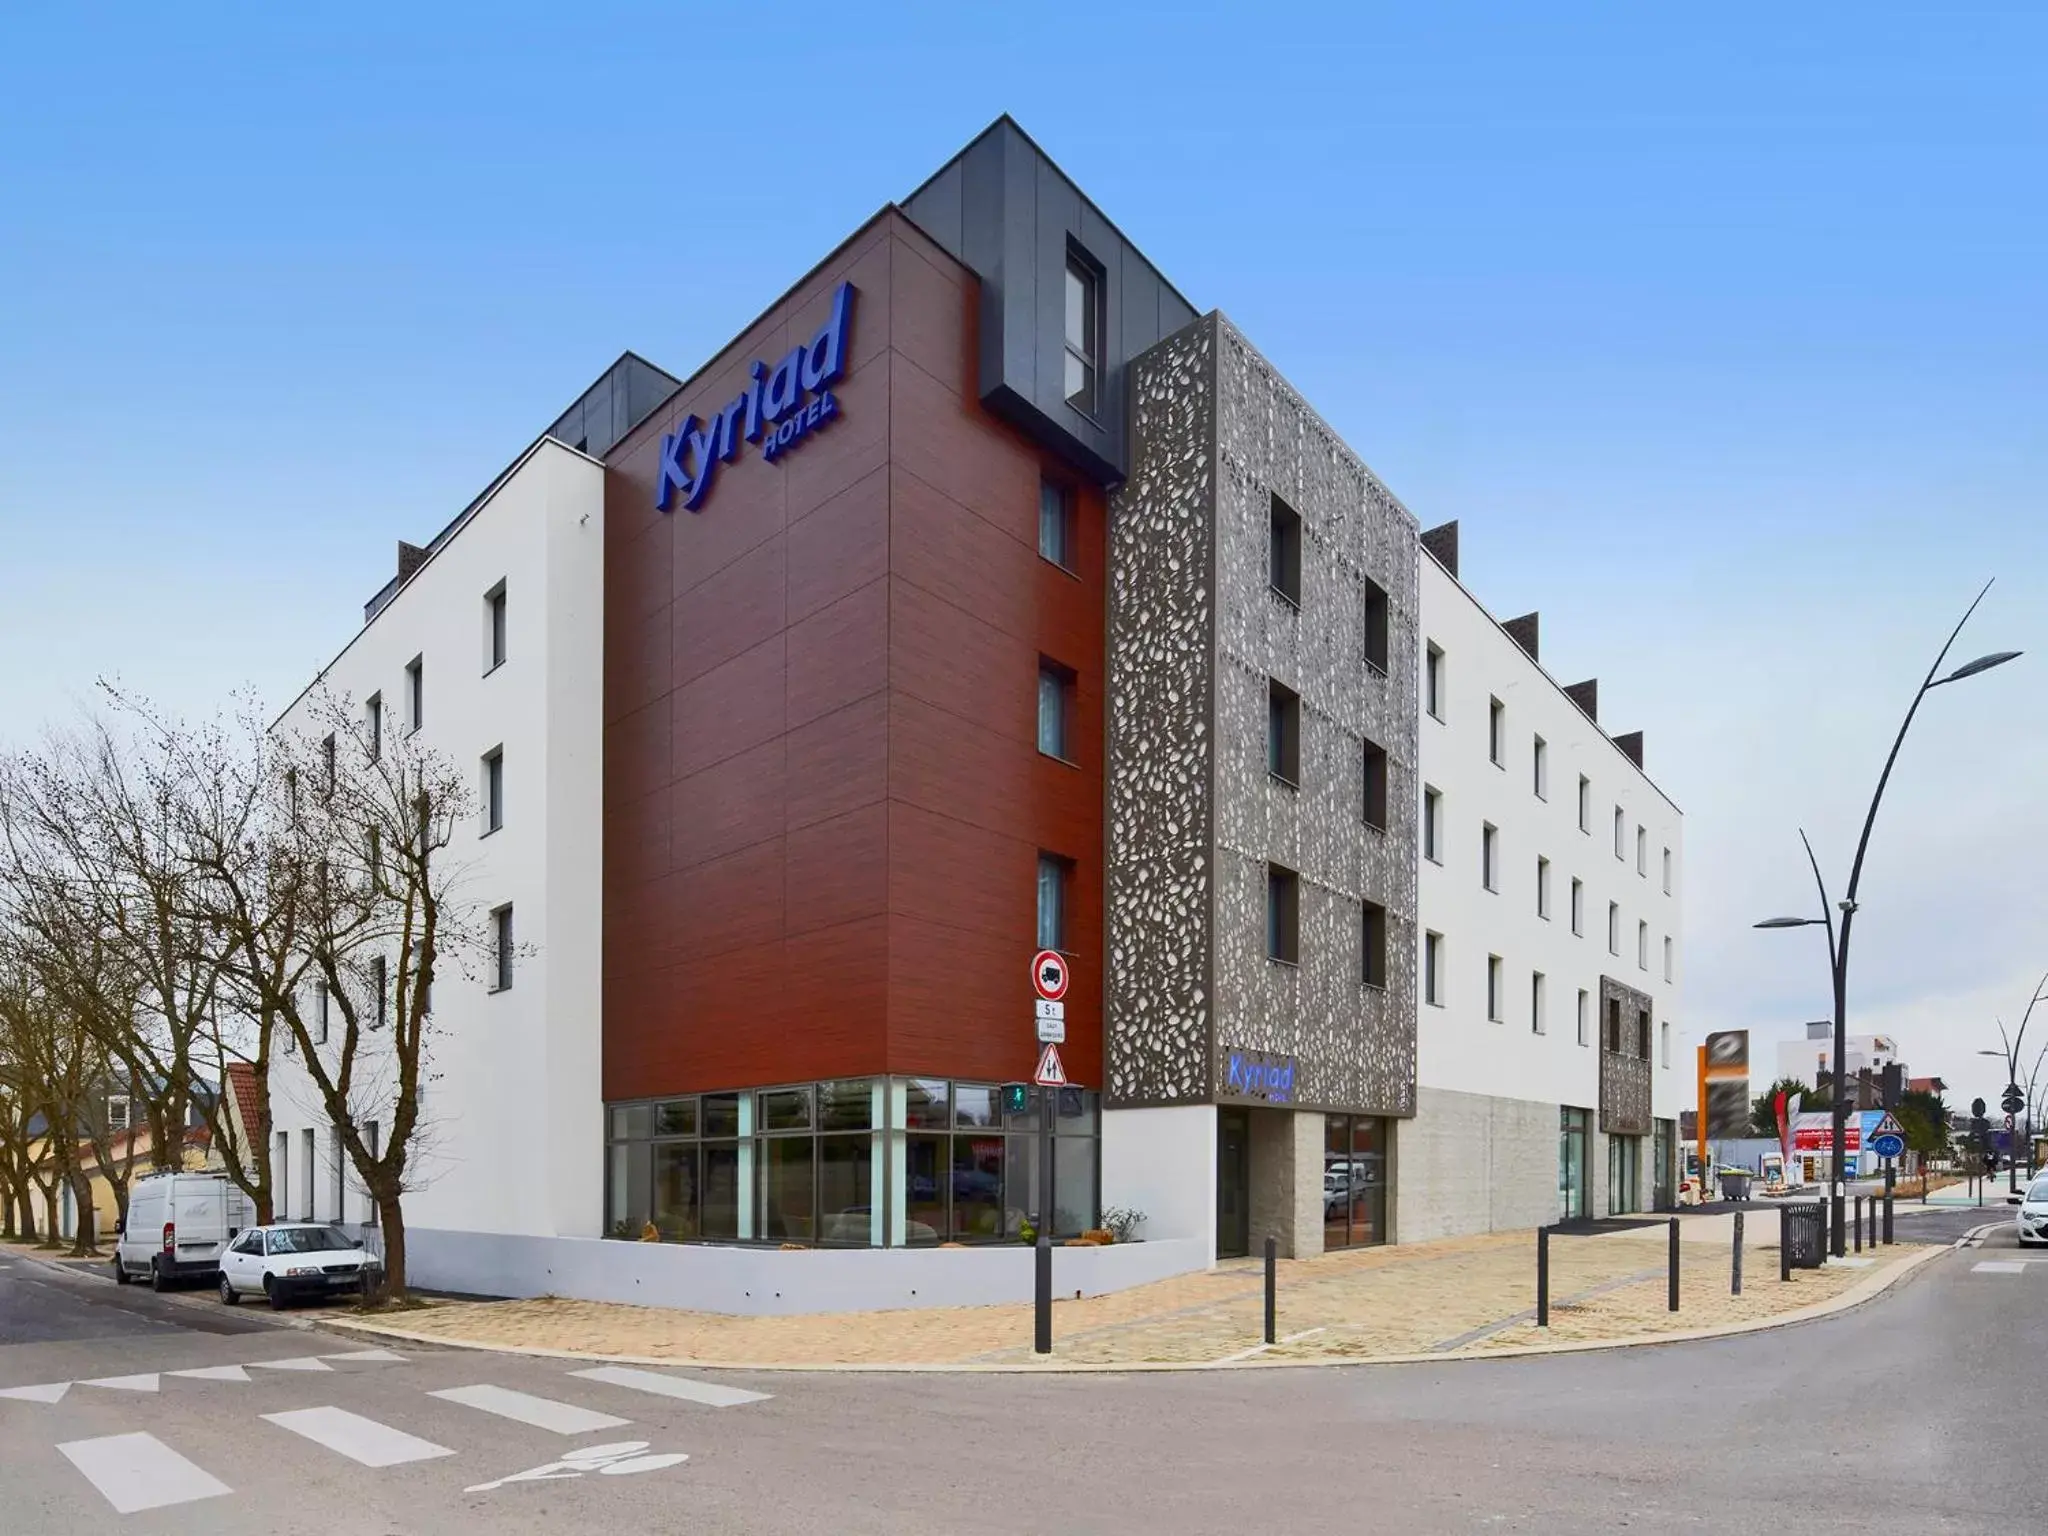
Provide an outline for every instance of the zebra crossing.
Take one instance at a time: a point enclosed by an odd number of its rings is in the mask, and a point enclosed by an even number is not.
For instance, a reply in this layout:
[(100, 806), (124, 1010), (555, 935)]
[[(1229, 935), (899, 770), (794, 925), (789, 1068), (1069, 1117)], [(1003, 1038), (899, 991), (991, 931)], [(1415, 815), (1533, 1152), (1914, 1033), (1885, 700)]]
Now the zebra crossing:
[[(261, 1383), (332, 1378), (319, 1395), (332, 1398), (347, 1378), (406, 1363), (406, 1357), (384, 1349), (0, 1388), (0, 1439), (21, 1432), (43, 1408), (63, 1416), (74, 1392), (116, 1401), (121, 1394), (203, 1394), (219, 1404), (218, 1391), (254, 1387), (248, 1440), (248, 1449), (268, 1466), (297, 1454), (337, 1458), (355, 1467), (381, 1471), (505, 1452), (507, 1442), (486, 1427), (499, 1420), (569, 1440), (630, 1427), (635, 1399), (660, 1414), (680, 1403), (714, 1412), (768, 1400), (771, 1395), (641, 1368), (606, 1366), (562, 1370), (564, 1398), (479, 1380), (460, 1386), (405, 1389), (460, 1410), (455, 1427), (477, 1426), (474, 1434), (450, 1432), (445, 1416), (409, 1428), (331, 1401), (281, 1408), (263, 1401)], [(152, 1409), (148, 1429), (62, 1440), (53, 1449), (113, 1513), (127, 1515), (232, 1496), (234, 1465), (205, 1465), (206, 1454), (181, 1435), (177, 1416)], [(522, 1482), (656, 1472), (684, 1464), (688, 1454), (640, 1440), (566, 1447), (556, 1460), (520, 1472), (489, 1466), (483, 1481), (454, 1483), (471, 1495)], [(446, 1444), (414, 1430), (423, 1427), (431, 1434), (467, 1444)]]

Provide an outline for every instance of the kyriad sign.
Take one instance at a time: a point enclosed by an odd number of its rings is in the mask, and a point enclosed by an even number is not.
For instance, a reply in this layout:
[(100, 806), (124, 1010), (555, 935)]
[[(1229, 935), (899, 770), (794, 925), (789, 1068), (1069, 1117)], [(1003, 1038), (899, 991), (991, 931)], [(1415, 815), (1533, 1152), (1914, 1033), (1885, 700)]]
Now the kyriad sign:
[(718, 463), (736, 459), (742, 441), (762, 444), (762, 457), (770, 462), (837, 418), (840, 406), (829, 388), (844, 375), (855, 288), (845, 281), (834, 291), (829, 317), (808, 344), (794, 348), (770, 370), (763, 360), (752, 363), (750, 386), (705, 423), (690, 414), (675, 432), (661, 437), (656, 504), (660, 511), (671, 511), (678, 493), (686, 510), (699, 511), (711, 488)]

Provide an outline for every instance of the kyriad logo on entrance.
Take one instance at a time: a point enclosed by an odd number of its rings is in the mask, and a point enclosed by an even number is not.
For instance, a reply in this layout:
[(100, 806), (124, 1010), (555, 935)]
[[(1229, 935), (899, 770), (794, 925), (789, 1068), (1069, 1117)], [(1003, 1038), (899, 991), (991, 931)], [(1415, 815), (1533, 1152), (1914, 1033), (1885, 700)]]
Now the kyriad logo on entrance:
[(717, 464), (736, 459), (742, 441), (762, 443), (762, 457), (770, 462), (839, 416), (838, 402), (828, 387), (843, 378), (855, 288), (843, 281), (833, 294), (830, 315), (808, 345), (793, 348), (771, 371), (763, 360), (752, 363), (750, 386), (706, 423), (690, 414), (675, 433), (661, 436), (656, 504), (660, 511), (670, 511), (679, 490), (685, 510), (698, 511), (711, 490)]

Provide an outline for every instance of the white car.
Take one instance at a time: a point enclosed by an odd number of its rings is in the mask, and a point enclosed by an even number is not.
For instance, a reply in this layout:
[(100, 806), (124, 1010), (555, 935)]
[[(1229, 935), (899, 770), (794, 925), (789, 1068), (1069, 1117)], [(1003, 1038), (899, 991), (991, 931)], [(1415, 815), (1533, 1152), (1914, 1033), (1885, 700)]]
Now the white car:
[(248, 1229), (231, 1242), (220, 1257), (219, 1293), (222, 1303), (233, 1306), (245, 1295), (262, 1294), (279, 1310), (300, 1297), (340, 1294), (361, 1294), (377, 1262), (360, 1241), (333, 1225), (307, 1222), (286, 1222)]
[(2048, 1242), (2048, 1176), (2036, 1179), (2023, 1193), (2015, 1219), (2016, 1238), (2019, 1245), (2024, 1248), (2037, 1241)]

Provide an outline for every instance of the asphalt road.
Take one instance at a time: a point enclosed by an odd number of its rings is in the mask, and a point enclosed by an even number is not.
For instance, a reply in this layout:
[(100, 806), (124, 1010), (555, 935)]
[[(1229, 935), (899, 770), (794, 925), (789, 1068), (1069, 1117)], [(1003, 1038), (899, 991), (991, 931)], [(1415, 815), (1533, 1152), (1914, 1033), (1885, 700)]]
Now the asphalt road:
[[(1818, 1323), (1717, 1341), (1518, 1361), (1064, 1377), (677, 1372), (592, 1380), (577, 1363), (408, 1347), (361, 1357), (375, 1342), (320, 1329), (318, 1312), (291, 1313), (292, 1329), (243, 1308), (232, 1336), (195, 1330), (226, 1312), (197, 1295), (162, 1302), (94, 1277), (0, 1270), (0, 1321), (63, 1336), (0, 1345), (0, 1529), (13, 1536), (109, 1529), (157, 1532), (509, 1533), (575, 1530), (775, 1533), (960, 1532), (1982, 1531), (2039, 1528), (2038, 1431), (2045, 1391), (2015, 1365), (2048, 1327), (2048, 1252), (2016, 1253), (2004, 1210), (1917, 1217), (1927, 1235), (2001, 1221), (1982, 1247), (1950, 1251), (1875, 1302)], [(185, 1501), (120, 1514), (118, 1504), (170, 1496)], [(734, 1387), (766, 1397), (712, 1402)]]

